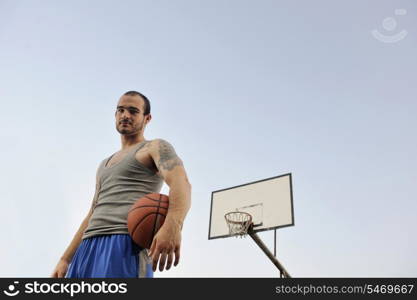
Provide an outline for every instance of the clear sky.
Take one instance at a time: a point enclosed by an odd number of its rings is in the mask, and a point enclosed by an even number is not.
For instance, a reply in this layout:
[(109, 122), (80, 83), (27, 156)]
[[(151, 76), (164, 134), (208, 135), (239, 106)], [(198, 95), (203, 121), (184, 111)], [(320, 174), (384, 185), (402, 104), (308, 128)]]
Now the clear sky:
[[(416, 129), (417, 125), (417, 3), (413, 1), (272, 1), (220, 1), (22, 1), (0, 0), (0, 94), (2, 113), (0, 120), (1, 164), (0, 183), (1, 222), (0, 277), (48, 277), (88, 211), (94, 191), (95, 175), (99, 162), (120, 149), (120, 138), (114, 126), (114, 110), (120, 95), (129, 90), (139, 90), (151, 99), (153, 119), (145, 131), (146, 139), (163, 138), (170, 142), (183, 160), (193, 187), (192, 207), (184, 225), (180, 266), (154, 276), (183, 277), (277, 277), (277, 270), (250, 238), (207, 240), (211, 191), (288, 173), (293, 175), (295, 226), (278, 230), (278, 258), (293, 277), (417, 277), (417, 157)], [(259, 234), (272, 250), (273, 232)], [(373, 29), (386, 37), (381, 40), (372, 34)], [(394, 43), (388, 43), (389, 37), (403, 37)]]

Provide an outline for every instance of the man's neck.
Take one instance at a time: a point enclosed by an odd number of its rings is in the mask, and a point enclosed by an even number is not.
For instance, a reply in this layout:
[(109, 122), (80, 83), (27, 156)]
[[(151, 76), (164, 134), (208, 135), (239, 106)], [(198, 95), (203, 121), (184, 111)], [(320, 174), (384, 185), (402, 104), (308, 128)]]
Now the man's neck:
[(121, 150), (124, 150), (131, 147), (132, 146), (144, 141), (145, 141), (145, 138), (142, 136), (123, 136), (122, 134), (121, 138), (121, 142), (122, 146)]

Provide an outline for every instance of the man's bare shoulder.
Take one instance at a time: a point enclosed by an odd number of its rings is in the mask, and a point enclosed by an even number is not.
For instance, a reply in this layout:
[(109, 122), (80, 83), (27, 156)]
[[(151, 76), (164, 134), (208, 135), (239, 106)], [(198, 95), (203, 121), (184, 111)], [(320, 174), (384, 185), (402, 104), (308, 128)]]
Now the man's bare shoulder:
[(156, 138), (151, 140), (147, 140), (145, 144), (140, 149), (137, 153), (137, 159), (141, 154), (144, 155), (148, 155), (154, 158), (161, 156), (161, 157), (172, 156), (176, 156), (176, 153), (174, 147), (167, 140), (160, 138)]
[(168, 141), (164, 139), (158, 138), (159, 139), (154, 139), (150, 141), (149, 146), (149, 153), (158, 166), (161, 164), (165, 166), (165, 162), (170, 161), (178, 161), (182, 163), (180, 158), (178, 156), (173, 146)]
[(170, 144), (167, 140), (160, 138), (155, 138), (157, 139), (148, 140), (145, 146), (148, 148), (152, 148), (154, 150), (158, 150), (165, 149), (174, 150), (174, 148), (171, 143)]

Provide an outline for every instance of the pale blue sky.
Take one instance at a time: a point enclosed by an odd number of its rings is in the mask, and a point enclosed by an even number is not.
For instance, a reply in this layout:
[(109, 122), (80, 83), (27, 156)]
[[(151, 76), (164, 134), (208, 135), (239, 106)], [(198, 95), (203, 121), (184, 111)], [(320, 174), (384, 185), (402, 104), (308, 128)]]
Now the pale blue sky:
[[(178, 267), (154, 276), (183, 277), (268, 277), (278, 275), (275, 267), (250, 239), (227, 239), (207, 240), (211, 191), (291, 172), (293, 177), (295, 226), (278, 230), (278, 257), (293, 277), (417, 276), (417, 191), (417, 143), (415, 137), (417, 105), (417, 55), (417, 4), (413, 1), (167, 1), (0, 1), (0, 97), (3, 111), (0, 126), (2, 171), (0, 175), (1, 226), (0, 277), (48, 277), (89, 209), (94, 190), (95, 173), (99, 163), (120, 148), (120, 138), (114, 127), (114, 109), (119, 96), (127, 90), (139, 90), (151, 99), (153, 119), (145, 131), (146, 139), (163, 138), (172, 143), (183, 160), (193, 186), (192, 207), (184, 225), (182, 259)], [(408, 36), (396, 43), (385, 43), (374, 38), (371, 33), (375, 29), (388, 36), (406, 30)], [(395, 18), (397, 27), (390, 32), (383, 28), (383, 19)], [(272, 249), (273, 233), (261, 233), (261, 237)], [(406, 9), (406, 15), (395, 15), (395, 9)]]

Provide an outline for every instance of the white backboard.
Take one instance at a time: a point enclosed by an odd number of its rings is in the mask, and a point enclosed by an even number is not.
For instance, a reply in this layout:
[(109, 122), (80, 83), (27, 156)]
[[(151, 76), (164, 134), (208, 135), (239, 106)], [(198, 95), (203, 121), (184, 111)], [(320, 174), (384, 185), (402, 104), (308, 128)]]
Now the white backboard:
[(238, 211), (243, 211), (252, 215), (255, 233), (256, 232), (280, 228), (294, 225), (292, 182), (291, 173), (286, 174), (249, 183), (212, 192), (209, 231), (209, 239), (229, 237), (229, 230), (224, 215), (229, 212)]

